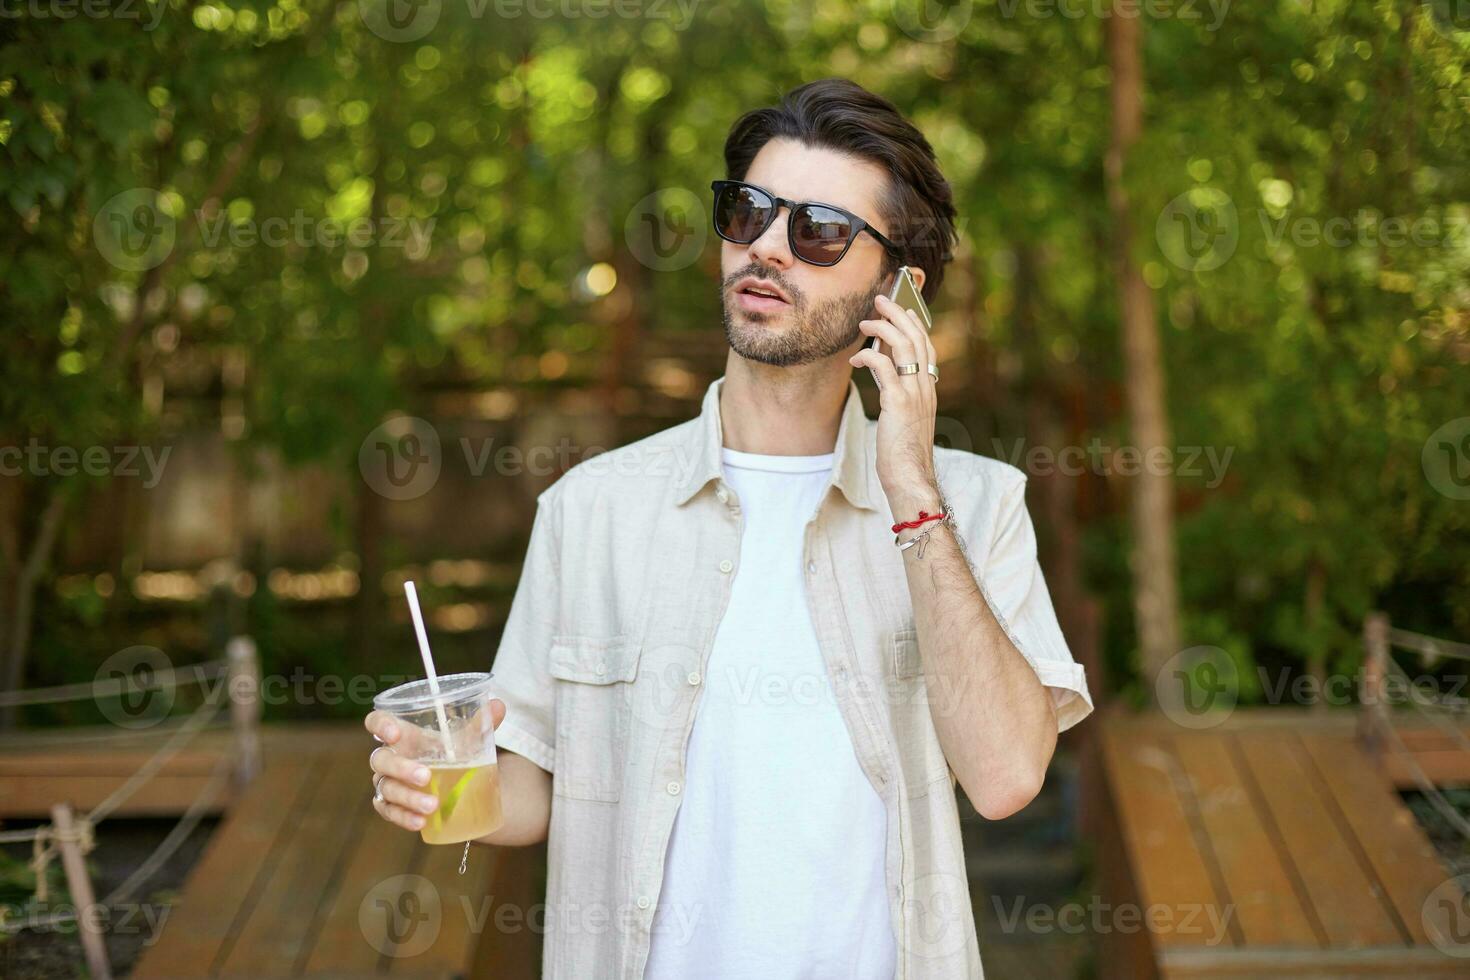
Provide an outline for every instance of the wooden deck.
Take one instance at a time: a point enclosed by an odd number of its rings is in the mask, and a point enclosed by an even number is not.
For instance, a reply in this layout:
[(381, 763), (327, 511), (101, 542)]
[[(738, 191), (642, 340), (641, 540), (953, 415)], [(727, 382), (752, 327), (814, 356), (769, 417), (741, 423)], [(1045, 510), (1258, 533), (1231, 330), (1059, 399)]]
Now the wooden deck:
[[(293, 725), (264, 728), (264, 771), (236, 798), (189, 877), (156, 943), (145, 951), (130, 976), (140, 978), (250, 977), (406, 977), (433, 978), (534, 976), (540, 950), (531, 934), (496, 926), (495, 913), (511, 902), (523, 909), (536, 901), (537, 850), (472, 849), (467, 875), (456, 874), (462, 847), (429, 847), (416, 835), (384, 823), (371, 808), (367, 756), (373, 742), (357, 725)], [(45, 760), (32, 757), (23, 764), (44, 769)], [(23, 754), (11, 752), (11, 773)], [(158, 801), (149, 813), (166, 809)]]
[[(1449, 902), (1430, 901), (1431, 893), (1444, 898), (1450, 874), (1395, 789), (1409, 779), (1402, 766), (1382, 766), (1353, 740), (1352, 717), (1275, 709), (1236, 712), (1224, 725), (1200, 732), (1182, 728), (1161, 717), (1107, 713), (1098, 719), (1103, 800), (1094, 817), (1103, 900), (1154, 916), (1152, 928), (1126, 928), (1121, 916), (1099, 932), (1101, 977), (1213, 978), (1275, 976), (1470, 976), (1470, 960), (1452, 957), (1433, 945), (1431, 929), (1441, 938), (1463, 932), (1466, 923)], [(1437, 734), (1419, 731), (1405, 740), (1434, 761), (1439, 778), (1464, 779), (1469, 759)]]

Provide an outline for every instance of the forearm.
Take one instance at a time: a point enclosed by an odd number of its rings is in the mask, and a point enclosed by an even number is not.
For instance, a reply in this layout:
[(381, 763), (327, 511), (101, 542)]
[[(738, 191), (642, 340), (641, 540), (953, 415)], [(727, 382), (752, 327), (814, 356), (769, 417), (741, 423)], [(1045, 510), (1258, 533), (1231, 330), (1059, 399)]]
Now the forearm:
[[(953, 527), (944, 523), (929, 533), (921, 559), (916, 545), (903, 552), (932, 718), (944, 754), (971, 802), (984, 817), (997, 820), (1024, 807), (1038, 793), (1056, 743), (1056, 719), (1051, 697), (1032, 668), (1002, 629), (975, 579)], [(908, 520), (922, 509), (935, 514), (944, 504), (937, 490), (922, 487), (913, 492), (892, 495), (893, 511)], [(925, 529), (902, 531), (904, 541)]]
[(545, 840), (548, 834), (552, 796), (552, 775), (516, 753), (501, 750), (497, 755), (504, 822), (496, 831), (476, 839), (475, 843), (500, 846), (523, 846), (539, 843)]

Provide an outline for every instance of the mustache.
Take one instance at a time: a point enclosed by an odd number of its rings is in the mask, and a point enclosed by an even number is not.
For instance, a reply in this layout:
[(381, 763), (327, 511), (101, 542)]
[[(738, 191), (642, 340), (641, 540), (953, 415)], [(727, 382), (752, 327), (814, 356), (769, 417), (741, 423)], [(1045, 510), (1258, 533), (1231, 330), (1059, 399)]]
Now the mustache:
[(791, 298), (793, 306), (800, 306), (803, 299), (801, 292), (792, 286), (776, 273), (756, 267), (748, 267), (729, 276), (722, 282), (722, 293), (727, 291), (743, 278), (750, 277), (767, 280), (777, 286)]

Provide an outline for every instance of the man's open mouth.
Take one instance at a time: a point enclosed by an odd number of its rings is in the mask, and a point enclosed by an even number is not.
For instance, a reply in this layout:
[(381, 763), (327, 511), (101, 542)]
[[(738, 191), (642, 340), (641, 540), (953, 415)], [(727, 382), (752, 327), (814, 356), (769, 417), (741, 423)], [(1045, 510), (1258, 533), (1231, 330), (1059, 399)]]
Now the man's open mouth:
[(745, 280), (736, 290), (740, 298), (739, 302), (743, 308), (754, 310), (772, 310), (791, 305), (776, 288)]

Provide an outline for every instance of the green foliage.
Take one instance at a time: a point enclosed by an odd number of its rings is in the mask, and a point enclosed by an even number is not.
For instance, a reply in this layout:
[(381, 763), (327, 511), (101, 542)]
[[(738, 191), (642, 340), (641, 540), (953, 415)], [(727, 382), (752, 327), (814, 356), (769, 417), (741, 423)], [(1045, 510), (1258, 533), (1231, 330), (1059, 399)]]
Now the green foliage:
[[(1098, 19), (1060, 17), (1055, 6), (980, 0), (956, 37), (919, 42), (913, 3), (809, 4), (790, 0), (667, 8), (666, 17), (498, 16), (494, 5), (442, 3), (439, 22), (420, 39), (394, 44), (370, 28), (372, 3), (242, 0), (196, 4), (148, 5), (137, 19), (7, 20), (0, 45), (0, 201), (12, 229), (0, 242), (0, 291), (7, 347), (0, 365), (0, 435), (82, 445), (215, 424), (216, 376), (241, 390), (241, 448), (274, 447), (291, 463), (326, 460), (350, 473), (361, 438), (391, 409), (413, 411), (427, 385), (532, 385), (559, 381), (543, 353), (595, 359), (618, 304), (633, 303), (645, 328), (717, 330), (717, 250), (709, 244), (695, 267), (662, 273), (628, 260), (623, 224), (640, 200), (661, 188), (701, 190), (722, 171), (722, 140), (736, 115), (814, 77), (844, 74), (889, 97), (922, 125), (954, 184), (968, 254), (976, 256), (978, 310), (957, 312), (953, 294), (936, 306), (970, 316), (977, 345), (1021, 362), (1009, 391), (974, 394), (996, 417), (967, 414), (976, 432), (1025, 433), (1024, 399), (1037, 394), (1076, 416), (1066, 438), (1127, 443), (1102, 167), (1108, 140), (1109, 78)], [(1424, 4), (1384, 1), (1230, 5), (1222, 19), (1149, 18), (1146, 22), (1147, 122), (1130, 177), (1137, 213), (1135, 245), (1162, 319), (1175, 443), (1232, 452), (1223, 483), (1180, 474), (1179, 550), (1188, 642), (1303, 661), (1351, 651), (1363, 612), (1385, 603), (1397, 619), (1446, 634), (1470, 635), (1470, 510), (1428, 484), (1419, 457), (1430, 432), (1470, 410), (1470, 189), (1467, 184), (1470, 35), (1436, 25)], [(1088, 519), (1088, 583), (1107, 600), (1110, 656), (1126, 665), (1131, 644), (1123, 489), (1110, 478)], [(1185, 193), (1229, 196), (1239, 239), (1218, 268), (1184, 268), (1167, 255), (1154, 221)], [(110, 199), (143, 188), (178, 236), (164, 264), (134, 271), (110, 262), (95, 226)], [(1384, 220), (1433, 220), (1443, 232), (1424, 244), (1385, 245)], [(1296, 231), (1344, 217), (1356, 224), (1347, 245), (1312, 244)], [(163, 369), (200, 379), (198, 390), (160, 404), (151, 389)], [(305, 226), (272, 245), (231, 233), (273, 220)], [(617, 288), (600, 300), (580, 288), (596, 263), (618, 269)], [(371, 241), (327, 242), (332, 226), (372, 221)], [(1325, 586), (1322, 610), (1309, 610), (1305, 584), (1315, 568)], [(73, 616), (91, 624), (99, 613), (76, 601)], [(267, 615), (257, 629), (290, 631)]]

